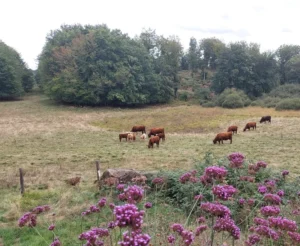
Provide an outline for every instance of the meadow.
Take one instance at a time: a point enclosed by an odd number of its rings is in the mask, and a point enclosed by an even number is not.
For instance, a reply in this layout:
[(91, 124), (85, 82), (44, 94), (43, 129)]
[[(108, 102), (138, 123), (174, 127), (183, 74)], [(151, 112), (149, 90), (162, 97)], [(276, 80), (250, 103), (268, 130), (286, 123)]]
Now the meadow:
[[(55, 207), (56, 219), (62, 223), (60, 227), (64, 227), (63, 220), (69, 221), (72, 217), (81, 213), (90, 203), (90, 199), (95, 199), (98, 189), (94, 183), (96, 179), (95, 160), (100, 160), (102, 172), (109, 168), (133, 168), (139, 170), (190, 170), (196, 161), (202, 159), (208, 151), (217, 159), (223, 157), (232, 152), (241, 152), (251, 161), (263, 160), (268, 163), (270, 168), (280, 170), (288, 169), (293, 177), (300, 176), (300, 169), (298, 165), (300, 157), (299, 147), (300, 139), (300, 111), (276, 111), (270, 108), (250, 107), (239, 109), (203, 108), (197, 105), (190, 105), (186, 103), (150, 106), (141, 108), (77, 107), (66, 105), (57, 105), (44, 96), (37, 94), (33, 94), (19, 101), (0, 102), (0, 168), (0, 241), (0, 245), (28, 245), (28, 240), (32, 240), (33, 235), (28, 234), (27, 238), (16, 229), (16, 222), (24, 212), (36, 206), (44, 204), (51, 204)], [(165, 127), (166, 141), (160, 144), (160, 148), (148, 149), (147, 142), (138, 138), (135, 142), (119, 142), (118, 133), (131, 130), (131, 126), (145, 124), (147, 129), (154, 127)], [(234, 135), (232, 145), (226, 140), (223, 145), (211, 143), (217, 132), (225, 131), (229, 125), (239, 125), (238, 135)], [(25, 172), (25, 184), (26, 194), (22, 199), (19, 189), (19, 168), (23, 168)], [(81, 184), (75, 188), (66, 184), (65, 179), (81, 175)], [(248, 121), (254, 121), (258, 123), (256, 131), (241, 132), (244, 126)], [(272, 115), (272, 124), (259, 124), (259, 118), (264, 115)], [(35, 245), (44, 245), (37, 241)]]

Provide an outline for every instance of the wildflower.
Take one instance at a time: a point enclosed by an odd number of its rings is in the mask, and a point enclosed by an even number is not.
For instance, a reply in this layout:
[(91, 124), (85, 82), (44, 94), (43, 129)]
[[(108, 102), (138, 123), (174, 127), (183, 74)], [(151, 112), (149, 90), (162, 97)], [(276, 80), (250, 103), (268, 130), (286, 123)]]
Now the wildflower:
[(193, 232), (185, 230), (181, 232), (180, 235), (182, 238), (184, 242), (184, 245), (188, 246), (191, 245), (194, 240)]
[(110, 229), (114, 229), (116, 226), (115, 222), (114, 221), (110, 221), (107, 226), (109, 230)]
[(37, 224), (37, 215), (35, 214), (33, 214), (30, 219), (30, 221), (28, 225), (30, 227), (35, 227)]
[(125, 246), (132, 245), (145, 246), (149, 245), (151, 238), (148, 234), (143, 234), (132, 231), (130, 234), (127, 230), (124, 234), (123, 232), (123, 241), (117, 243), (120, 244), (118, 245)]
[(250, 176), (241, 176), (239, 180), (241, 181), (245, 181), (249, 182), (254, 183), (255, 179), (254, 177)]
[(278, 215), (280, 212), (280, 208), (276, 206), (265, 206), (261, 208), (260, 211), (264, 216), (271, 216)]
[(255, 199), (251, 198), (247, 200), (247, 204), (250, 206), (253, 206), (255, 203)]
[(198, 223), (202, 223), (206, 222), (206, 221), (205, 217), (202, 216), (198, 218), (197, 221)]
[(255, 232), (260, 235), (265, 237), (270, 238), (274, 240), (278, 240), (279, 238), (279, 234), (275, 231), (271, 229), (267, 226), (259, 225), (256, 229), (255, 227)]
[(19, 227), (23, 227), (26, 223), (30, 221), (32, 214), (31, 212), (28, 212), (26, 213), (20, 218), (18, 223)]
[(284, 195), (284, 191), (283, 190), (279, 190), (277, 193), (278, 196), (283, 197)]
[(183, 184), (189, 181), (191, 176), (193, 175), (189, 172), (185, 173), (179, 178), (179, 181)]
[(261, 185), (261, 186), (258, 187), (258, 192), (262, 194), (264, 194), (268, 191), (266, 186)]
[(262, 168), (266, 168), (267, 167), (267, 163), (263, 161), (258, 161), (256, 164), (257, 167)]
[(198, 236), (204, 231), (208, 228), (207, 225), (200, 225), (200, 226), (196, 228), (196, 230), (195, 235)]
[(107, 199), (106, 198), (102, 198), (98, 201), (98, 205), (100, 208), (105, 206), (107, 201)]
[(116, 206), (114, 209), (114, 214), (116, 217), (115, 222), (117, 226), (121, 227), (132, 226), (133, 229), (135, 230), (140, 228), (143, 222), (144, 211), (138, 211), (138, 209), (135, 205), (131, 204), (127, 204), (120, 206)]
[(234, 222), (230, 217), (229, 215), (225, 215), (224, 217), (220, 218), (217, 219), (215, 224), (212, 228), (218, 232), (222, 231), (226, 231), (230, 233), (233, 237), (235, 239), (239, 239), (240, 237), (240, 229), (236, 226)]
[(153, 179), (152, 182), (153, 184), (160, 185), (164, 183), (164, 178), (160, 177), (157, 177)]
[(152, 208), (152, 203), (148, 202), (146, 203), (145, 203), (144, 207), (147, 209)]
[(110, 203), (109, 205), (110, 209), (114, 209), (115, 208), (115, 204), (114, 203)]
[(227, 200), (234, 195), (237, 191), (237, 189), (230, 185), (215, 185), (212, 190), (213, 194), (217, 196), (219, 199), (223, 200)]
[(48, 228), (49, 231), (53, 231), (55, 229), (55, 225), (53, 224), (51, 224)]
[(268, 226), (269, 224), (267, 220), (260, 218), (256, 217), (255, 219), (254, 217), (254, 223), (257, 225), (261, 225)]
[(200, 175), (200, 180), (203, 185), (208, 185), (213, 183), (213, 179), (210, 177), (206, 175), (202, 175), (201, 177)]
[(179, 233), (180, 234), (184, 229), (182, 225), (180, 224), (176, 224), (176, 223), (172, 225), (171, 228), (172, 230)]
[(251, 234), (253, 235), (250, 235), (248, 240), (246, 241), (246, 245), (248, 246), (249, 244), (249, 246), (257, 244), (260, 240), (260, 236), (256, 234)]
[(264, 199), (266, 202), (270, 202), (272, 204), (277, 204), (277, 205), (281, 203), (281, 199), (278, 195), (274, 194), (271, 194), (269, 193), (264, 195)]
[(299, 243), (300, 241), (300, 234), (296, 232), (288, 232), (288, 234), (293, 241)]
[(265, 183), (266, 186), (271, 193), (275, 188), (276, 184), (276, 181), (274, 180), (266, 180)]
[(227, 174), (227, 169), (226, 171), (225, 167), (212, 166), (205, 168), (205, 175), (207, 176), (218, 180), (222, 180)]
[(194, 200), (198, 200), (201, 201), (202, 200), (204, 196), (201, 194), (197, 195), (194, 197)]
[(104, 245), (103, 241), (99, 240), (100, 238), (109, 236), (109, 232), (108, 229), (98, 228), (92, 228), (92, 229), (86, 232), (80, 234), (78, 238), (80, 240), (86, 240), (87, 242), (86, 246), (87, 245)]
[(283, 170), (282, 173), (283, 178), (284, 177), (288, 175), (289, 173), (289, 171), (287, 170)]
[(95, 206), (97, 205), (93, 205), (91, 206), (90, 206), (89, 210), (93, 213), (98, 212), (101, 210), (97, 207)]
[(123, 201), (126, 200), (127, 200), (128, 203), (136, 203), (142, 200), (143, 195), (144, 191), (142, 188), (136, 185), (132, 185), (134, 186), (129, 186), (123, 191), (125, 192), (119, 195), (119, 199)]
[(221, 204), (217, 203), (212, 203), (208, 202), (206, 203), (202, 203), (200, 206), (200, 208), (214, 216), (218, 216), (222, 217), (226, 215), (230, 215), (231, 213), (229, 209), (225, 206)]
[(287, 219), (288, 218), (278, 217), (270, 217), (269, 219), (268, 217), (269, 225), (270, 227), (279, 228), (277, 229), (288, 231), (297, 231), (298, 229), (298, 227), (295, 221)]
[(245, 157), (244, 155), (238, 152), (235, 152), (231, 154), (228, 157), (228, 158), (230, 162), (230, 167), (235, 168), (241, 168), (244, 161)]
[(241, 197), (238, 201), (239, 205), (243, 206), (245, 204), (246, 200), (242, 198)]
[(50, 206), (48, 205), (42, 205), (44, 206), (39, 206), (35, 207), (32, 211), (32, 213), (39, 214), (43, 212), (46, 212), (50, 210)]
[(61, 241), (60, 243), (59, 238), (55, 238), (54, 241), (49, 245), (52, 246), (61, 246)]
[(172, 244), (175, 242), (175, 236), (173, 235), (169, 235), (167, 238), (169, 243)]
[(120, 192), (124, 191), (125, 185), (123, 184), (118, 184), (116, 188), (118, 189), (116, 190), (122, 191)]

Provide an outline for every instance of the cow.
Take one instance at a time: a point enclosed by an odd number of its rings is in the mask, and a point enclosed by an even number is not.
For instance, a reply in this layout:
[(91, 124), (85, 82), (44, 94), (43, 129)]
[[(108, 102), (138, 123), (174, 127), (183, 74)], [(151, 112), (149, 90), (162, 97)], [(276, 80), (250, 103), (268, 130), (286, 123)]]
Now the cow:
[(131, 132), (127, 135), (127, 140), (132, 141), (130, 140), (135, 141), (136, 139), (135, 134)]
[(149, 139), (150, 138), (152, 134), (153, 135), (155, 136), (155, 135), (160, 133), (164, 133), (164, 128), (153, 128), (151, 129), (150, 130), (150, 131), (148, 135)]
[(165, 141), (165, 134), (163, 133), (159, 133), (155, 135), (157, 136), (161, 139), (163, 140), (161, 141)]
[(148, 148), (153, 148), (153, 145), (156, 144), (157, 146), (158, 147), (159, 147), (159, 143), (160, 139), (158, 136), (153, 136), (149, 139)]
[(119, 139), (121, 143), (122, 138), (125, 138), (127, 142), (127, 137), (129, 133), (120, 133), (119, 135)]
[(266, 122), (270, 122), (271, 124), (271, 116), (263, 116), (260, 121), (260, 123)]
[(219, 145), (221, 141), (223, 145), (223, 140), (230, 140), (230, 144), (232, 144), (232, 132), (223, 132), (225, 133), (220, 133), (216, 135), (215, 139), (213, 141), (214, 144), (216, 144), (216, 142), (219, 142)]
[(238, 127), (236, 126), (229, 126), (227, 130), (227, 132), (232, 132), (234, 134), (235, 131), (237, 135), (237, 133)]
[(147, 137), (146, 133), (144, 133), (139, 137), (144, 140), (144, 139), (148, 138)]
[(249, 132), (252, 127), (254, 131), (255, 128), (256, 130), (256, 122), (249, 122), (249, 124), (248, 122), (243, 130), (245, 132), (248, 128)]
[(146, 129), (144, 125), (139, 125), (141, 126), (133, 126), (131, 132), (140, 132), (141, 130), (142, 134), (145, 133), (146, 133)]

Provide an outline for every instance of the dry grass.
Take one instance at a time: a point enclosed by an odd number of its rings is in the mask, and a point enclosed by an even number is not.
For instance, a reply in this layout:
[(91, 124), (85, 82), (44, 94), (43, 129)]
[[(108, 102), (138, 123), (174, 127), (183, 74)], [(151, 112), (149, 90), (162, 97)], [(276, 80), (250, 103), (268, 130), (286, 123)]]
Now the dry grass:
[[(266, 109), (253, 107), (235, 110), (216, 108), (202, 108), (198, 106), (179, 105), (174, 106), (170, 105), (154, 106), (139, 109), (99, 108), (78, 108), (70, 106), (60, 106), (53, 104), (47, 99), (38, 95), (27, 97), (24, 101), (8, 102), (0, 102), (0, 110), (1, 114), (0, 123), (0, 194), (2, 198), (0, 204), (0, 222), (12, 220), (20, 214), (22, 210), (18, 187), (18, 168), (22, 167), (26, 171), (25, 182), (27, 191), (45, 190), (57, 194), (51, 201), (56, 200), (60, 201), (58, 214), (62, 217), (78, 212), (89, 200), (82, 194), (96, 189), (92, 183), (96, 178), (94, 160), (99, 159), (103, 170), (112, 167), (134, 168), (141, 170), (174, 169), (188, 169), (192, 167), (195, 159), (202, 159), (206, 152), (210, 151), (218, 158), (234, 151), (239, 151), (245, 153), (247, 157), (256, 160), (265, 160), (273, 167), (280, 169), (289, 169), (295, 176), (300, 174), (298, 163), (300, 156), (299, 148), (300, 138), (299, 126), (300, 122), (300, 112), (294, 111), (282, 111), (278, 112), (273, 109)], [(166, 127), (166, 142), (150, 151), (146, 146), (147, 142), (137, 138), (136, 142), (131, 143), (118, 140), (118, 133), (122, 131), (129, 131), (134, 124), (145, 124), (147, 128), (157, 126)], [(238, 135), (234, 136), (233, 144), (213, 145), (212, 140), (217, 132), (224, 131), (231, 124), (239, 125)], [(268, 114), (272, 115), (272, 124), (258, 124), (257, 131), (241, 132), (246, 122), (254, 120), (258, 122), (260, 117)], [(82, 176), (79, 190), (71, 188), (63, 180), (77, 176)], [(73, 210), (68, 208), (68, 202), (71, 194), (77, 194)]]

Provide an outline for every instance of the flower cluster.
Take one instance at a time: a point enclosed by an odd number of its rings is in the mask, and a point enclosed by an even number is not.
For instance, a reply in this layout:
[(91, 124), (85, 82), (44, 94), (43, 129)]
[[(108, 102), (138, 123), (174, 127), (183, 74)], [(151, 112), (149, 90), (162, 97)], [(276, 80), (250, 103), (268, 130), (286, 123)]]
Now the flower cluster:
[(35, 207), (32, 211), (33, 212), (28, 212), (23, 215), (19, 220), (18, 223), (19, 227), (24, 227), (27, 223), (29, 227), (35, 227), (37, 224), (37, 215), (50, 210), (50, 206), (46, 205), (42, 206)]
[(270, 238), (274, 240), (278, 240), (279, 238), (279, 234), (275, 231), (271, 229), (268, 226), (260, 225), (256, 227), (255, 230), (256, 233), (262, 236), (264, 236), (268, 238)]
[(208, 229), (208, 226), (206, 225), (200, 225), (200, 226), (196, 228), (196, 230), (195, 235), (198, 236), (204, 231)]
[(289, 171), (287, 170), (283, 170), (282, 173), (283, 178), (284, 177), (288, 175), (289, 173)]
[(151, 238), (148, 234), (143, 234), (136, 231), (132, 231), (130, 234), (127, 230), (124, 234), (123, 232), (123, 241), (117, 243), (120, 244), (118, 245), (125, 246), (137, 245), (140, 246), (145, 246), (149, 245)]
[(277, 190), (277, 194), (279, 197), (283, 197), (284, 195), (284, 191), (283, 190), (279, 190), (278, 192)]
[(32, 211), (32, 213), (37, 214), (38, 214), (49, 211), (50, 210), (50, 206), (48, 205), (42, 205), (44, 206), (39, 206), (35, 207)]
[(238, 201), (239, 205), (243, 206), (246, 202), (247, 201), (243, 198), (240, 198)]
[(276, 206), (265, 206), (260, 209), (261, 214), (262, 214), (267, 217), (268, 216), (274, 216), (279, 214), (280, 212), (280, 208)]
[(116, 188), (118, 190), (122, 192), (123, 190), (124, 192), (125, 185), (123, 184), (118, 184)]
[(234, 195), (237, 191), (237, 189), (230, 185), (217, 185), (212, 188), (212, 190), (213, 194), (217, 196), (219, 199), (223, 200), (227, 200)]
[(261, 184), (258, 188), (258, 192), (262, 194), (264, 194), (268, 192), (268, 190), (266, 186), (262, 185)]
[(212, 166), (205, 168), (205, 176), (207, 176), (217, 180), (222, 180), (227, 174), (227, 169), (226, 171), (225, 167)]
[(101, 198), (98, 202), (98, 206), (101, 208), (105, 206), (107, 201), (107, 199), (105, 198)]
[(133, 229), (134, 230), (140, 229), (143, 222), (143, 217), (145, 212), (142, 210), (143, 211), (138, 211), (138, 209), (135, 205), (131, 204), (124, 204), (126, 205), (116, 206), (114, 209), (115, 220), (116, 226), (122, 227), (131, 226)]
[(293, 241), (297, 243), (299, 243), (300, 241), (300, 234), (296, 232), (288, 232), (288, 234)]
[(81, 240), (86, 240), (87, 242), (86, 246), (87, 245), (104, 245), (103, 241), (100, 238), (109, 236), (109, 232), (107, 229), (99, 228), (92, 228), (92, 229), (79, 235), (78, 239)]
[(222, 231), (226, 231), (229, 232), (234, 239), (239, 239), (240, 237), (240, 229), (236, 226), (234, 221), (229, 217), (231, 216), (227, 215), (225, 216), (217, 219), (215, 224), (213, 227), (214, 230), (218, 232)]
[(172, 244), (176, 241), (174, 240), (176, 240), (174, 235), (169, 235), (167, 238), (169, 243)]
[(194, 170), (183, 174), (179, 179), (179, 181), (183, 184), (189, 181), (193, 183), (199, 182), (198, 181), (198, 180), (195, 176), (197, 172), (198, 171)]
[(49, 245), (52, 246), (61, 246), (61, 242), (60, 242), (59, 238), (55, 238), (54, 241)]
[(230, 209), (227, 207), (219, 203), (215, 203), (205, 202), (207, 203), (202, 203), (200, 206), (200, 208), (214, 216), (222, 217), (226, 215), (230, 215), (231, 213)]
[(251, 234), (246, 242), (246, 245), (249, 246), (251, 246), (257, 244), (260, 240), (260, 236), (256, 234), (252, 234), (252, 236)]
[(147, 209), (152, 208), (152, 203), (150, 202), (146, 202), (144, 205), (145, 208)]
[(229, 155), (228, 154), (228, 158), (230, 162), (230, 167), (233, 168), (241, 168), (243, 164), (245, 157), (244, 155), (238, 152), (235, 152), (233, 153)]
[(153, 179), (152, 182), (152, 183), (156, 185), (160, 185), (164, 183), (165, 182), (163, 177), (157, 177)]
[(255, 178), (251, 176), (241, 176), (239, 180), (241, 181), (245, 181), (253, 183), (255, 182)]
[(129, 203), (136, 203), (142, 200), (144, 191), (142, 188), (136, 185), (132, 185), (134, 186), (128, 186), (124, 191), (124, 193), (122, 193), (119, 195), (119, 199), (122, 201), (127, 201)]
[(275, 194), (267, 193), (269, 194), (265, 194), (264, 197), (264, 201), (268, 202), (272, 204), (277, 204), (278, 206), (281, 202), (281, 200), (280, 196), (279, 196)]
[(254, 223), (257, 225), (261, 225), (268, 226), (269, 224), (270, 223), (266, 220), (261, 218), (255, 217), (254, 219)]
[[(194, 240), (194, 237), (193, 232), (186, 230), (184, 230), (184, 227), (180, 224), (173, 224), (171, 227), (171, 229), (175, 232), (176, 232), (181, 236), (183, 241), (184, 241), (184, 245), (188, 246), (191, 245)], [(172, 243), (175, 241), (175, 237), (170, 236), (168, 239), (169, 242)]]
[(270, 217), (269, 219), (268, 217), (269, 225), (269, 226), (275, 228), (285, 231), (296, 231), (298, 230), (298, 226), (297, 226), (296, 222), (283, 217)]

